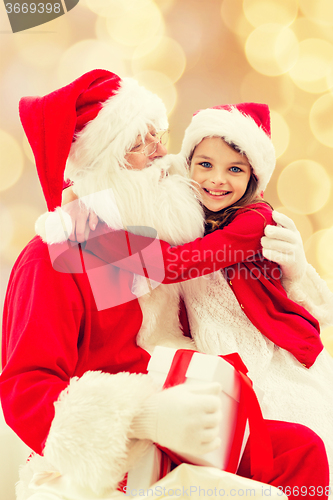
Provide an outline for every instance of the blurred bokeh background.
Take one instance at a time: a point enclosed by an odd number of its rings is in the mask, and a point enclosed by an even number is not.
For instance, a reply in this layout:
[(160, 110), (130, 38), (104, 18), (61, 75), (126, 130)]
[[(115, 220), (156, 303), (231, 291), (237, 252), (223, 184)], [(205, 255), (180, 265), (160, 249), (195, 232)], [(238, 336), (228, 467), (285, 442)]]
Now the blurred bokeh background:
[[(248, 101), (266, 102), (272, 110), (272, 138), (277, 152), (277, 167), (264, 197), (276, 208), (292, 218), (301, 232), (308, 259), (333, 290), (333, 44), (333, 0), (80, 0), (79, 4), (67, 14), (49, 23), (12, 35), (3, 2), (0, 6), (1, 77), (0, 82), (0, 211), (1, 306), (12, 265), (23, 247), (34, 235), (34, 222), (46, 207), (35, 169), (33, 157), (20, 124), (17, 110), (20, 97), (24, 95), (42, 95), (68, 83), (86, 71), (96, 68), (104, 68), (124, 76), (132, 76), (163, 99), (169, 112), (171, 134), (169, 148), (172, 153), (178, 152), (184, 131), (195, 109), (221, 104)], [(333, 355), (333, 327), (322, 331), (325, 345)], [(14, 497), (11, 490), (1, 497), (10, 500)], [(6, 466), (13, 470), (13, 465), (7, 460)]]

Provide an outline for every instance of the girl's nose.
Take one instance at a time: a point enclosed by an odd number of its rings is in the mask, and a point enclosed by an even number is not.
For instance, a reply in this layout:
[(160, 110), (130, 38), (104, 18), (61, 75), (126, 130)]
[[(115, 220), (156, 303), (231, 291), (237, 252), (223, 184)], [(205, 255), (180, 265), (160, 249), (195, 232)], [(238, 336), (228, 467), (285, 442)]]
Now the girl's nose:
[(213, 184), (218, 185), (225, 184), (226, 182), (226, 176), (221, 172), (214, 172), (214, 173), (210, 179)]

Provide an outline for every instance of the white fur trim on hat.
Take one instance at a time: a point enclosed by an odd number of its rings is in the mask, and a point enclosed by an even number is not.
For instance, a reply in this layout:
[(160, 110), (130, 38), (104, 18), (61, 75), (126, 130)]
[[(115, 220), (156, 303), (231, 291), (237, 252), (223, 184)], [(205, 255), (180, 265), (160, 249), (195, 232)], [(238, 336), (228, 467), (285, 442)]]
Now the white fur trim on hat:
[(206, 109), (198, 112), (193, 118), (189, 126), (186, 130), (182, 145), (181, 152), (188, 159), (195, 147), (206, 137), (222, 137), (226, 142), (235, 144), (239, 149), (241, 153), (245, 154), (258, 180), (258, 191), (264, 191), (267, 185), (275, 167), (275, 154), (274, 147), (270, 139), (263, 129), (259, 127), (251, 117), (242, 113), (237, 108), (232, 108), (230, 111), (218, 109)]
[[(126, 167), (124, 156), (134, 144), (139, 134), (144, 138), (150, 125), (159, 130), (168, 129), (168, 122), (166, 109), (161, 99), (150, 91), (139, 85), (136, 80), (129, 78), (124, 78), (116, 94), (109, 98), (105, 103), (95, 119), (88, 123), (73, 142), (66, 166), (65, 177), (73, 181), (80, 192), (80, 197), (89, 193), (89, 184), (93, 181), (94, 187), (98, 189), (98, 185), (103, 183), (105, 175), (115, 173)], [(79, 184), (83, 184), (82, 189)]]
[(37, 220), (35, 224), (35, 230), (36, 234), (40, 236), (45, 243), (51, 244), (60, 243), (67, 240), (71, 234), (73, 228), (71, 216), (67, 213), (60, 207), (57, 207), (55, 211), (51, 212), (47, 212), (41, 215)]

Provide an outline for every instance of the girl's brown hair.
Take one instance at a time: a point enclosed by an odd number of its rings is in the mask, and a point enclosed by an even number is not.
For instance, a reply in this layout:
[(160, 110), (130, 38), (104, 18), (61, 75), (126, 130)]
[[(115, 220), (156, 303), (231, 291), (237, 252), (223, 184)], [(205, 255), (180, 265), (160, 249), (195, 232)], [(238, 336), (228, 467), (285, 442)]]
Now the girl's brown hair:
[[(229, 224), (235, 216), (237, 211), (244, 208), (253, 203), (263, 203), (271, 207), (271, 205), (260, 197), (257, 192), (258, 185), (258, 181), (255, 175), (252, 171), (245, 193), (239, 200), (232, 205), (217, 212), (211, 211), (204, 206), (203, 207), (205, 215), (205, 234), (208, 234), (218, 229), (221, 229)], [(222, 140), (238, 153), (243, 154), (236, 144), (226, 142), (222, 136)], [(189, 164), (190, 165), (195, 149), (195, 147), (188, 160)]]

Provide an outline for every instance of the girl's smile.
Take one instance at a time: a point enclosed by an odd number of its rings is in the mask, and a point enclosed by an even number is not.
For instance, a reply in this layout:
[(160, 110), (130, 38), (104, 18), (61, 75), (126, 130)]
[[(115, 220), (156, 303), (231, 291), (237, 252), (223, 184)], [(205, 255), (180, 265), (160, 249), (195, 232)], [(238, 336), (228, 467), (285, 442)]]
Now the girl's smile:
[(251, 167), (245, 155), (237, 152), (222, 139), (218, 137), (204, 138), (195, 149), (191, 160), (190, 173), (192, 179), (198, 183), (201, 194), (203, 204), (211, 211), (219, 211), (234, 204), (245, 194), (251, 174)]

